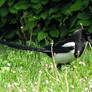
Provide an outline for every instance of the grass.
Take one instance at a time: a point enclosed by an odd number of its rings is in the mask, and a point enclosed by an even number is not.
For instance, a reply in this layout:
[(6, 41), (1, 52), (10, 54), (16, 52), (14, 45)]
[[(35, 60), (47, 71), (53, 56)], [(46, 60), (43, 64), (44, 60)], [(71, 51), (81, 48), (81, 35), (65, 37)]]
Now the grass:
[(0, 45), (0, 92), (92, 92), (92, 51), (87, 49), (86, 49), (81, 57), (71, 63), (71, 65), (63, 65), (60, 70), (58, 70), (56, 69), (54, 63), (53, 65), (53, 60), (46, 55), (42, 53), (29, 51), (25, 51), (13, 49), (6, 46)]

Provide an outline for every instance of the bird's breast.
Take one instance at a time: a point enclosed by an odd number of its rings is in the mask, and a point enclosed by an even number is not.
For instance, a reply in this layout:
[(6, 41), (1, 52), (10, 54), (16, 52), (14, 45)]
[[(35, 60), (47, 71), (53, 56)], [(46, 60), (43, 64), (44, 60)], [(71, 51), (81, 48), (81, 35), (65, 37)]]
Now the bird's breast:
[(55, 54), (55, 59), (57, 64), (65, 64), (70, 62), (74, 60), (75, 58), (74, 53), (74, 49), (69, 52), (67, 53), (59, 53)]

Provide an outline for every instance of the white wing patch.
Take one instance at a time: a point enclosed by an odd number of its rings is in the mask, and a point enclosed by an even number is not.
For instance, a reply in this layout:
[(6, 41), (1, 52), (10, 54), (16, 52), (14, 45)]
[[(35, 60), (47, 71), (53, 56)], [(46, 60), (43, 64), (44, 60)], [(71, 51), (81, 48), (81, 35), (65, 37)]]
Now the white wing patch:
[(61, 46), (64, 47), (73, 47), (71, 46), (75, 47), (75, 43), (73, 42), (67, 42), (69, 43), (65, 43), (65, 44)]

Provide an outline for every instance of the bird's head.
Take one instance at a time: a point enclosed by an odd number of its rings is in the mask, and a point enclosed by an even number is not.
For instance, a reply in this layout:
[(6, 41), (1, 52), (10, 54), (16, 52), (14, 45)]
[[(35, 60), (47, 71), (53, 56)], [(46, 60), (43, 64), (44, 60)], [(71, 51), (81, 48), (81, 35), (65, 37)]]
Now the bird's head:
[(88, 41), (92, 46), (92, 33), (90, 33), (85, 29), (84, 28), (82, 29), (77, 30), (72, 34), (74, 35), (72, 35), (75, 42), (87, 42)]
[(91, 35), (87, 30), (83, 28), (83, 29), (76, 30), (73, 34), (72, 37), (75, 43), (75, 56), (76, 58), (81, 56), (84, 50), (85, 46), (85, 42), (89, 41), (88, 42), (92, 45), (92, 36)]

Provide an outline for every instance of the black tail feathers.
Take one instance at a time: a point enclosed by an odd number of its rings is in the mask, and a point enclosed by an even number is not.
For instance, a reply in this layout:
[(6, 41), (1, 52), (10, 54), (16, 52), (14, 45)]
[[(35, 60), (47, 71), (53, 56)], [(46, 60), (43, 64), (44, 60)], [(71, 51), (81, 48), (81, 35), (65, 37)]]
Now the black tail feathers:
[(0, 43), (8, 46), (14, 48), (24, 50), (37, 51), (38, 52), (49, 53), (50, 51), (51, 50), (47, 50), (46, 48), (33, 48), (29, 46), (25, 46), (16, 44), (10, 43), (6, 41), (0, 41)]

